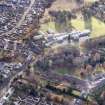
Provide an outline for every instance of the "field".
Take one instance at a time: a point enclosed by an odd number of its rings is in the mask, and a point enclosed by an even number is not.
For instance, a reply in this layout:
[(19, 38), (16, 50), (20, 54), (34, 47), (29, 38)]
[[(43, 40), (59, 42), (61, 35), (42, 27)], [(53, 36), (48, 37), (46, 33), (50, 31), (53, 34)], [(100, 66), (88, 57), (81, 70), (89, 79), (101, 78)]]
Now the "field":
[[(97, 37), (105, 35), (105, 24), (99, 20), (93, 17), (92, 18), (92, 30), (91, 37)], [(84, 21), (80, 19), (74, 19), (76, 20), (72, 20), (72, 24), (76, 29), (81, 31), (85, 29), (84, 25)]]
[(69, 70), (66, 68), (59, 68), (56, 70), (57, 74), (63, 75), (66, 74), (70, 74), (70, 70)]
[(64, 67), (63, 68), (59, 68), (55, 69), (55, 72), (60, 75), (63, 75), (68, 74), (78, 76), (76, 77), (80, 78), (80, 70), (76, 69), (72, 69)]
[[(46, 10), (45, 15), (46, 18), (51, 16), (48, 15), (48, 11), (53, 10), (57, 11), (59, 10), (63, 11), (61, 10), (65, 10), (69, 11), (73, 9), (73, 8), (77, 8), (77, 4), (73, 1), (75, 0), (56, 0), (49, 9)], [(91, 37), (97, 37), (105, 35), (105, 23), (104, 23), (98, 19), (97, 19), (93, 17), (92, 18), (92, 30)], [(76, 29), (81, 31), (85, 30), (85, 28), (84, 23), (85, 23), (83, 19), (77, 14), (78, 19), (77, 17), (77, 19), (72, 19), (71, 24), (72, 22), (72, 26)], [(53, 31), (57, 32), (55, 25), (55, 23), (51, 21), (49, 22), (45, 23), (47, 24), (42, 24), (41, 27), (41, 31), (46, 32), (48, 30), (55, 30)], [(85, 0), (85, 3), (89, 3), (97, 1), (98, 0)]]
[[(92, 18), (92, 30), (91, 37), (94, 37), (92, 38), (101, 36), (105, 35), (105, 23), (104, 23), (101, 21), (93, 17)], [(85, 30), (84, 21), (83, 20), (78, 18), (79, 19), (73, 19), (71, 22), (73, 27), (78, 30), (82, 31)], [(48, 30), (50, 30), (50, 29), (55, 31), (56, 32), (57, 31), (55, 27), (55, 23), (53, 22), (49, 22), (45, 24), (43, 24), (41, 25), (41, 29), (44, 33), (45, 32)]]

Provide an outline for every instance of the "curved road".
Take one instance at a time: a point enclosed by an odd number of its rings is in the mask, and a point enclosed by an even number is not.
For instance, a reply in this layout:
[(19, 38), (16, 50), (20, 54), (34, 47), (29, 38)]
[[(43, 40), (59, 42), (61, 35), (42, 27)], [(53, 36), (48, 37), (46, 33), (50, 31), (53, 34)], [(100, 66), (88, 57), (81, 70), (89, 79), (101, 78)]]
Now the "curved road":
[[(5, 88), (3, 89), (1, 94), (0, 95), (0, 105), (3, 105), (5, 103), (5, 99), (2, 97), (5, 97), (8, 93), (8, 91), (11, 87), (10, 86), (14, 79), (19, 76), (22, 75), (27, 68), (27, 63), (28, 65), (31, 61), (32, 60), (34, 59), (27, 59), (29, 60), (25, 62), (23, 66), (25, 67), (24, 70), (17, 73), (12, 77), (11, 78), (10, 82), (9, 82)], [(39, 59), (39, 55), (34, 61), (34, 63)], [(32, 62), (32, 64), (33, 64), (33, 63)], [(31, 69), (31, 71), (32, 71), (32, 70)]]

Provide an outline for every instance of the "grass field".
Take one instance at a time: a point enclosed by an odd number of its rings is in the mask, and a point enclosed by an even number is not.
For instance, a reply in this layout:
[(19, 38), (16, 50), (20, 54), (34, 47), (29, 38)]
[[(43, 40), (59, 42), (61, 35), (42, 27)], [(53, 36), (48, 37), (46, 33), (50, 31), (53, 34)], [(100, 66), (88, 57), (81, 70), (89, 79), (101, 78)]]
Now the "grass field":
[(54, 30), (55, 31), (56, 31), (55, 27), (55, 23), (53, 22), (48, 22), (50, 23), (42, 24), (40, 30), (44, 32), (45, 32), (50, 29)]
[(59, 74), (62, 75), (66, 74), (70, 74), (70, 71), (66, 68), (59, 68), (55, 71)]
[[(105, 24), (99, 20), (93, 17), (92, 20), (92, 30), (91, 37), (98, 37), (104, 35), (105, 35)], [(80, 19), (74, 19), (76, 20), (72, 20), (72, 25), (77, 29), (81, 31), (83, 31), (85, 29), (84, 25), (84, 21)]]
[[(91, 37), (97, 37), (105, 35), (105, 24), (101, 21), (93, 17), (92, 18), (92, 30)], [(81, 19), (73, 19), (71, 22), (73, 27), (74, 27), (78, 30), (82, 31), (85, 30), (84, 21)], [(50, 29), (56, 31), (57, 31), (55, 27), (55, 23), (54, 22), (51, 22), (41, 25), (41, 29), (44, 33), (45, 32)]]

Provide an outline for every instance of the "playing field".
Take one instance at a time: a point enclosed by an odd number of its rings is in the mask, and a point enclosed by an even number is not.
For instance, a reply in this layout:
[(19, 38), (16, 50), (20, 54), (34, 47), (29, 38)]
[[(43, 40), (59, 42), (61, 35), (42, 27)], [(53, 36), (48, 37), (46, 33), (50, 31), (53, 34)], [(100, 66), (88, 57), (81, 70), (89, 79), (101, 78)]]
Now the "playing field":
[(66, 68), (60, 68), (56, 70), (57, 74), (63, 75), (66, 74), (70, 74), (70, 70), (69, 70)]
[[(92, 20), (92, 30), (91, 37), (97, 37), (105, 35), (105, 23), (104, 23), (97, 19), (93, 17)], [(85, 28), (84, 21), (80, 19), (74, 19), (76, 20), (72, 20), (72, 26), (73, 26), (77, 29), (81, 31), (83, 31)], [(88, 24), (88, 23), (87, 22), (87, 24)]]
[[(105, 23), (104, 23), (98, 19), (97, 19), (93, 17), (92, 16), (91, 26), (92, 30), (91, 35), (91, 37), (97, 37), (105, 35)], [(75, 0), (56, 0), (56, 2), (54, 2), (52, 6), (50, 7), (52, 8), (47, 9), (49, 10), (45, 12), (47, 12), (50, 10), (71, 10), (73, 8), (77, 8), (74, 6), (77, 6), (75, 2), (73, 1)], [(80, 14), (78, 15), (77, 13), (77, 17), (78, 17), (77, 19), (73, 19), (71, 22), (72, 26), (76, 29), (81, 31), (85, 30), (85, 25), (87, 24), (88, 26), (89, 22), (86, 23), (86, 21), (85, 23), (82, 17), (83, 16), (79, 16)], [(61, 29), (62, 30), (61, 28), (63, 27), (58, 25), (57, 28), (55, 27), (55, 23), (53, 22), (49, 22), (45, 24), (43, 24), (41, 25), (41, 29), (44, 33), (45, 32), (48, 30), (52, 30), (56, 32), (58, 30), (56, 29)], [(94, 2), (98, 0), (84, 0), (86, 4), (87, 3)], [(46, 16), (48, 16), (48, 12), (47, 14)], [(64, 28), (66, 27), (64, 26), (63, 26)]]
[[(92, 22), (91, 20), (92, 24), (91, 22), (92, 26), (92, 30), (91, 37), (97, 37), (105, 35), (105, 23), (104, 23), (98, 19), (97, 19), (93, 17), (92, 18)], [(78, 18), (79, 19), (73, 19), (71, 22), (73, 27), (78, 30), (82, 31), (85, 30), (85, 23), (82, 19)], [(55, 27), (55, 23), (54, 22), (51, 22), (41, 25), (41, 30), (45, 32), (46, 32), (46, 31), (51, 29), (52, 30), (57, 31)]]

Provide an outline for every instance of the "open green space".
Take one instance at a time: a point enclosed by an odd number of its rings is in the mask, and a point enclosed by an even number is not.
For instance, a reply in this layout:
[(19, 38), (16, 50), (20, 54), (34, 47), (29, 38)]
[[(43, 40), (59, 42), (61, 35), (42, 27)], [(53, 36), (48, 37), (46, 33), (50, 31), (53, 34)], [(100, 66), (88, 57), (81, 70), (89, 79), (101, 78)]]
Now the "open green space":
[[(97, 37), (105, 35), (105, 24), (101, 21), (100, 20), (93, 17), (92, 18), (92, 30), (91, 37)], [(78, 30), (83, 31), (85, 29), (84, 22), (82, 19), (75, 19), (70, 22), (72, 22), (72, 26), (76, 28)]]
[(55, 23), (53, 22), (49, 22), (45, 24), (42, 24), (40, 30), (43, 32), (45, 32), (49, 30), (50, 29), (56, 31), (55, 27)]
[[(105, 35), (105, 23), (104, 23), (98, 19), (97, 19), (93, 17), (92, 18), (92, 24), (91, 22), (92, 26), (92, 31), (91, 36), (92, 38), (101, 36)], [(85, 30), (85, 25), (83, 24), (85, 24), (83, 20), (81, 19), (72, 19), (71, 22), (73, 27), (78, 30), (82, 31)], [(55, 23), (53, 22), (47, 22), (49, 23), (43, 24), (41, 25), (41, 29), (40, 30), (44, 32), (45, 32), (50, 29), (55, 31), (56, 32), (57, 31), (55, 25)]]
[(70, 74), (70, 71), (66, 68), (57, 68), (56, 71), (58, 74), (62, 75), (66, 74)]

